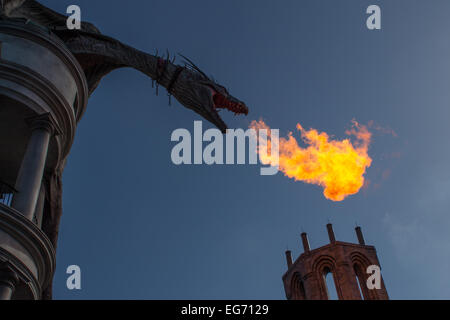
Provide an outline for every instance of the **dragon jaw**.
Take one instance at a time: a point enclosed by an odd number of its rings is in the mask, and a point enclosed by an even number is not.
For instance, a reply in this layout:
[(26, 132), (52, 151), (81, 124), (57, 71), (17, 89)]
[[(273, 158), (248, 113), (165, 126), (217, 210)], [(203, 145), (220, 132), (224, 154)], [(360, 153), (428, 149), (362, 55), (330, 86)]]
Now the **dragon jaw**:
[(173, 94), (182, 105), (192, 110), (213, 124), (225, 134), (227, 126), (218, 113), (223, 109), (239, 114), (248, 114), (248, 108), (245, 103), (232, 96), (224, 87), (208, 77), (196, 66), (188, 59), (190, 68), (185, 68), (175, 86)]
[(248, 109), (245, 104), (232, 96), (222, 87), (216, 84), (191, 84), (192, 86), (190, 92), (184, 91), (183, 95), (179, 96), (179, 90), (175, 90), (174, 95), (183, 106), (192, 110), (216, 126), (222, 133), (226, 133), (227, 126), (218, 113), (223, 109), (233, 112), (236, 114), (248, 114)]
[(222, 132), (226, 132), (227, 126), (218, 114), (223, 109), (230, 111), (235, 113), (235, 115), (242, 114), (248, 115), (248, 109), (246, 105), (242, 102), (230, 95), (226, 89), (222, 87), (218, 90), (215, 88), (210, 87), (211, 91), (211, 101), (212, 108), (213, 118), (216, 120), (211, 122), (216, 125)]

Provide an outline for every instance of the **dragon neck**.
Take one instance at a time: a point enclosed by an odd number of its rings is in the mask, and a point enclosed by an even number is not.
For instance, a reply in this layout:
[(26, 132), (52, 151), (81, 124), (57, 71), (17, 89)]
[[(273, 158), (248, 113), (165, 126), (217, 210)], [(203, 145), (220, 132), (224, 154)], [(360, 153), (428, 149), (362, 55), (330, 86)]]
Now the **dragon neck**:
[[(175, 87), (175, 79), (181, 68), (170, 61), (161, 57), (143, 52), (126, 45), (112, 38), (102, 35), (81, 32), (71, 33), (66, 31), (58, 34), (63, 40), (70, 51), (77, 57), (85, 71), (88, 81), (93, 84), (89, 91), (93, 91), (100, 80), (107, 74), (113, 70), (124, 67), (131, 67), (145, 74), (164, 88)], [(96, 65), (93, 70), (89, 69), (91, 65)], [(101, 68), (102, 64), (105, 68)]]

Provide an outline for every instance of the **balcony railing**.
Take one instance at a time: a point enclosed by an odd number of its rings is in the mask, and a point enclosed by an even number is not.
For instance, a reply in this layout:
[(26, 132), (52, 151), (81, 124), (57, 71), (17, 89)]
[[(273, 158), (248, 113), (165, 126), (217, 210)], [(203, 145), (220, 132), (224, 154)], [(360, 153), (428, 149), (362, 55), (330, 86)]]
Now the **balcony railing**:
[(0, 180), (0, 203), (6, 205), (6, 206), (10, 206), (13, 198), (14, 196), (17, 192), (14, 188), (6, 183), (5, 183)]

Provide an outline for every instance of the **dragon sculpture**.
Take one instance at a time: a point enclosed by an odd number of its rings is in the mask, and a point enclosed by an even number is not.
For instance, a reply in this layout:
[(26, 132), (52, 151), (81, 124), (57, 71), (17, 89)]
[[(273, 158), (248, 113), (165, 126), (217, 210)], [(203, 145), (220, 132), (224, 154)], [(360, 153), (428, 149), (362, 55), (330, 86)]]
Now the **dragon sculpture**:
[[(224, 133), (228, 128), (219, 115), (219, 109), (226, 109), (237, 114), (249, 114), (246, 104), (231, 95), (224, 87), (210, 78), (188, 59), (184, 57), (185, 61), (184, 66), (177, 65), (167, 57), (165, 58), (145, 53), (124, 44), (115, 39), (104, 35), (93, 25), (82, 21), (80, 30), (68, 30), (67, 25), (67, 17), (52, 10), (33, 0), (0, 0), (0, 19), (21, 19), (44, 26), (59, 37), (77, 59), (84, 71), (88, 83), (89, 95), (93, 93), (99, 84), (102, 78), (115, 69), (126, 67), (130, 67), (140, 71), (156, 82), (157, 87), (160, 85), (167, 89), (168, 94), (173, 96), (185, 107), (191, 109), (213, 124)], [(62, 176), (65, 160), (54, 173), (45, 176), (43, 182), (46, 192), (43, 223), (42, 228), (56, 249), (60, 218), (62, 213)], [(52, 290), (51, 285), (43, 294), (44, 299), (51, 299)]]

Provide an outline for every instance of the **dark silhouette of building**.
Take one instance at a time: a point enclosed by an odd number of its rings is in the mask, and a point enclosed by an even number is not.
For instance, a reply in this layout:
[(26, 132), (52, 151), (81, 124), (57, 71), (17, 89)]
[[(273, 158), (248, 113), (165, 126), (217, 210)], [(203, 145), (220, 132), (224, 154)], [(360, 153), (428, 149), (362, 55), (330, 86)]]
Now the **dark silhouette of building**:
[(41, 26), (20, 20), (4, 20), (0, 20), (0, 201), (0, 300), (19, 299), (42, 299), (44, 291), (51, 283), (55, 267), (55, 250), (47, 232), (49, 227), (43, 214), (45, 210), (58, 204), (50, 192), (59, 182), (51, 178), (53, 173), (59, 170), (68, 154), (74, 139), (77, 123), (85, 109), (88, 95), (86, 79), (82, 69), (75, 58), (60, 39)]
[(331, 224), (327, 224), (327, 230), (331, 243), (311, 251), (306, 232), (301, 234), (304, 251), (293, 263), (290, 250), (286, 251), (288, 270), (283, 276), (283, 280), (287, 299), (292, 300), (325, 300), (330, 298), (331, 288), (327, 287), (326, 277), (332, 276), (338, 299), (345, 300), (385, 300), (389, 299), (383, 280), (380, 273), (380, 288), (370, 288), (367, 284), (368, 279), (372, 280), (372, 273), (366, 271), (369, 266), (381, 269), (374, 246), (366, 245), (360, 226), (355, 228), (358, 244), (336, 241), (333, 229)]

